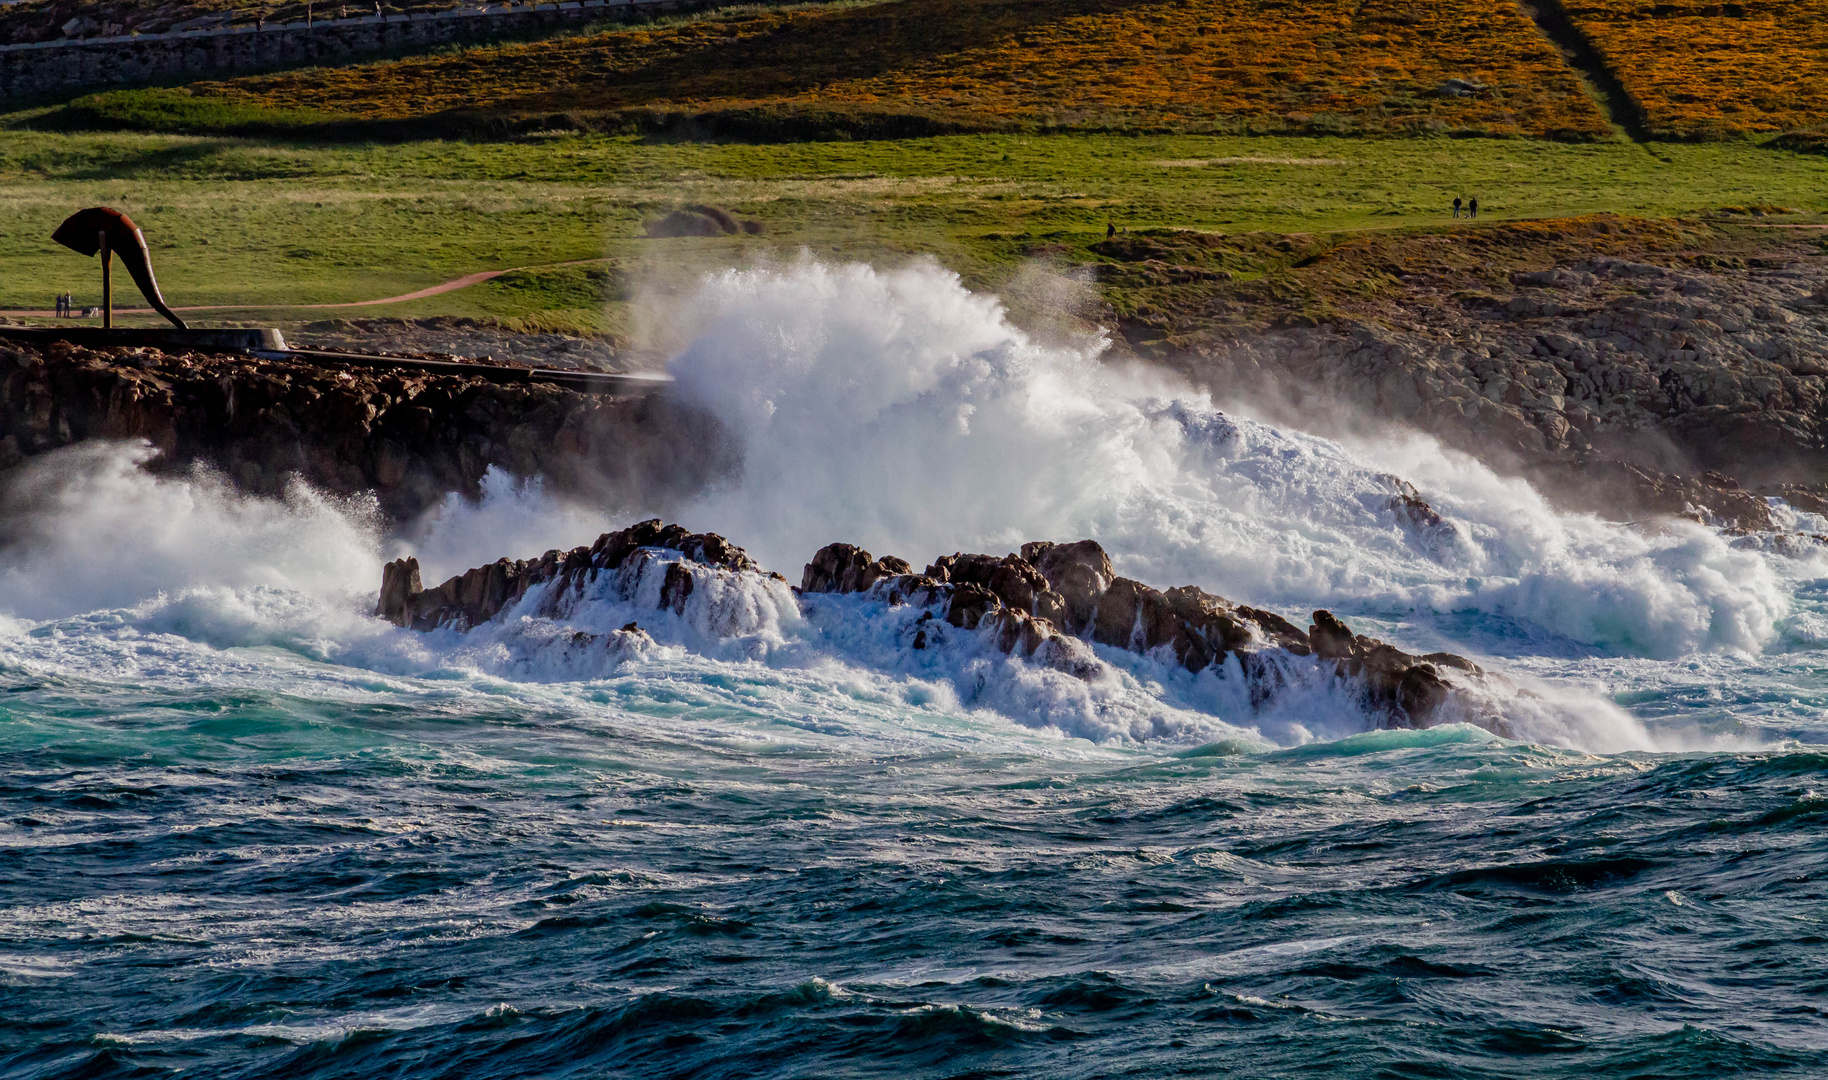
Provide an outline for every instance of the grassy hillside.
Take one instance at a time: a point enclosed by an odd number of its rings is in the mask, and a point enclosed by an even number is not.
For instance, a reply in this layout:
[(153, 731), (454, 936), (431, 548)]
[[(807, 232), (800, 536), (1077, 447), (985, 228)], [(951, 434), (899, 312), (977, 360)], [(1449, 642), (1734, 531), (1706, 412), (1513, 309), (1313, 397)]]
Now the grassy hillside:
[(1803, 129), (1828, 122), (1828, 0), (1749, 0), (1723, 4), (1708, 0), (1681, 0), (1651, 4), (1641, 0), (1562, 0), (1571, 20), (1582, 30), (1642, 109), (1652, 133), (1683, 138)]
[(84, 100), (68, 116), (87, 124), (188, 131), (284, 130), (484, 113), (500, 118), (564, 116), (566, 122), (626, 123), (639, 110), (715, 117), (748, 112), (753, 126), (792, 112), (898, 119), (907, 131), (1030, 129), (1057, 125), (1104, 130), (1369, 133), (1458, 132), (1586, 138), (1608, 136), (1611, 129), (1558, 54), (1511, 0), (1418, 5), (1404, 0), (894, 0), (748, 13), (520, 45), (470, 49), (379, 64), (199, 83), (184, 90), (111, 93)]
[[(929, 254), (983, 287), (1003, 287), (1034, 261), (1061, 267), (1124, 262), (1146, 284), (1160, 267), (1102, 246), (1108, 221), (1138, 233), (1174, 229), (1226, 235), (1209, 264), (1245, 281), (1304, 257), (1318, 237), (1364, 230), (1449, 227), (1447, 205), (1456, 194), (1479, 196), (1490, 222), (1608, 212), (1656, 217), (1768, 202), (1828, 214), (1828, 157), (1758, 148), (1742, 142), (1667, 146), (1661, 159), (1629, 144), (1500, 140), (1071, 135), (975, 135), (892, 141), (779, 144), (645, 143), (635, 138), (572, 134), (504, 141), (325, 146), (138, 134), (61, 135), (14, 133), (0, 139), (0, 308), (45, 308), (64, 287), (93, 302), (97, 266), (51, 243), (49, 233), (71, 208), (105, 202), (130, 212), (146, 231), (164, 289), (174, 303), (266, 305), (359, 301), (401, 294), (477, 271), (597, 259), (588, 265), (537, 270), (424, 300), (341, 314), (539, 317), (538, 324), (616, 334), (625, 324), (631, 290), (679, 288), (699, 269), (762, 257), (896, 260)], [(718, 203), (767, 225), (762, 237), (644, 239), (643, 224), (684, 202)], [(216, 318), (319, 319), (334, 313), (247, 311)]]

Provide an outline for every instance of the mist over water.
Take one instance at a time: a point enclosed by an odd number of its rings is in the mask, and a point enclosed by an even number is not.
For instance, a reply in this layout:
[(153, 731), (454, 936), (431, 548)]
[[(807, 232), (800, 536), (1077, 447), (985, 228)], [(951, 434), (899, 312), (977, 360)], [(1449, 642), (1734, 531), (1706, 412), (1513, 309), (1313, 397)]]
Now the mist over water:
[[(1627, 526), (1558, 511), (1528, 486), (1410, 432), (1338, 440), (1260, 421), (1154, 372), (1107, 362), (1101, 340), (1041, 341), (936, 265), (877, 268), (803, 261), (713, 274), (675, 312), (674, 393), (719, 417), (742, 446), (742, 472), (680, 507), (580, 507), (504, 473), (392, 534), (371, 504), (293, 487), (282, 500), (245, 496), (212, 474), (152, 475), (145, 445), (91, 443), (31, 461), (0, 490), (0, 853), (0, 1018), (0, 1074), (293, 1076), (758, 1075), (1226, 1073), (1470, 1076), (1809, 1074), (1823, 1051), (1819, 866), (1828, 708), (1828, 558), (1818, 546), (1673, 522)], [(961, 642), (911, 655), (901, 643), (913, 613), (849, 596), (798, 604), (786, 585), (753, 575), (696, 592), (679, 615), (653, 610), (665, 557), (636, 580), (603, 580), (561, 620), (510, 616), (469, 634), (405, 632), (370, 617), (384, 559), (416, 553), (430, 583), (478, 564), (586, 543), (649, 512), (726, 536), (791, 581), (821, 545), (844, 540), (921, 564), (953, 551), (1013, 552), (1026, 540), (1096, 538), (1125, 573), (1160, 587), (1189, 583), (1302, 620), (1318, 606), (1407, 649), (1460, 651), (1495, 673), (1515, 743), (1468, 725), (1384, 733), (1318, 678), (1260, 709), (1226, 681), (1104, 648), (1084, 678)], [(1437, 526), (1397, 509), (1406, 481), (1444, 520)], [(1780, 507), (1803, 532), (1828, 525)], [(580, 647), (580, 630), (623, 644)]]

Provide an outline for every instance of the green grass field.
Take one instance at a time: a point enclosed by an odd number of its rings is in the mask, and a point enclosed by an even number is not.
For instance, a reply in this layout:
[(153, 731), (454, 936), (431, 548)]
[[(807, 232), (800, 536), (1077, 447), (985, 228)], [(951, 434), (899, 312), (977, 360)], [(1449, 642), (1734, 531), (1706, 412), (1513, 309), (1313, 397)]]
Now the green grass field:
[[(56, 134), (0, 130), (0, 309), (42, 309), (65, 287), (92, 303), (99, 292), (96, 264), (52, 244), (48, 235), (67, 212), (100, 202), (126, 210), (145, 229), (166, 294), (174, 304), (249, 304), (250, 310), (204, 319), (297, 322), (332, 314), (493, 316), (564, 328), (614, 333), (623, 315), (598, 300), (634, 282), (668, 284), (710, 265), (806, 249), (824, 257), (889, 261), (929, 253), (980, 286), (996, 287), (1036, 253), (1082, 263), (1110, 220), (1124, 227), (1305, 233), (1443, 226), (1454, 194), (1477, 195), (1491, 221), (1607, 211), (1644, 216), (1689, 215), (1732, 206), (1788, 206), (1815, 220), (1828, 213), (1828, 158), (1739, 142), (1703, 144), (1558, 143), (1526, 140), (1061, 135), (970, 135), (896, 141), (775, 144), (645, 143), (633, 137), (559, 133), (504, 141), (328, 145), (123, 133)], [(647, 240), (642, 225), (682, 202), (714, 202), (767, 225), (763, 237)], [(519, 275), (411, 303), (320, 314), (258, 310), (260, 305), (338, 303), (405, 293), (480, 270), (580, 261), (602, 262)]]

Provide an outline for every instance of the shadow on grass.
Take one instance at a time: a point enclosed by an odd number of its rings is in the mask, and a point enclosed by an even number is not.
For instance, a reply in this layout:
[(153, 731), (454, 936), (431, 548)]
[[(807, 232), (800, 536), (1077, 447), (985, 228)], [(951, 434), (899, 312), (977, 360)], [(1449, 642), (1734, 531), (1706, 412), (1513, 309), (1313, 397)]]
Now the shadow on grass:
[[(511, 104), (498, 109), (454, 111), (404, 119), (374, 119), (292, 110), (273, 110), (196, 97), (181, 89), (148, 89), (91, 95), (22, 123), (39, 132), (124, 131), (272, 139), (310, 143), (403, 143), (437, 139), (494, 141), (551, 131), (574, 131), (641, 136), (649, 142), (720, 141), (758, 143), (919, 138), (939, 135), (1016, 130), (1017, 125), (999, 119), (933, 110), (806, 106), (786, 104), (707, 110), (657, 108), (545, 111), (520, 109)], [(219, 152), (220, 145), (195, 144), (142, 152), (131, 161), (97, 166), (98, 175), (162, 172)]]

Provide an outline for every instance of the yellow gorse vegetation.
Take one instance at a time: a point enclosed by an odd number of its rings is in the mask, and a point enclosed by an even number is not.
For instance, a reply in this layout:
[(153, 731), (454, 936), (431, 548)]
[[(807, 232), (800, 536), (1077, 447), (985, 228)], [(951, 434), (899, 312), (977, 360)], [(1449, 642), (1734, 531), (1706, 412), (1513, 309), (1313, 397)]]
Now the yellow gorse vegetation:
[(358, 68), (320, 70), (196, 85), (192, 92), (251, 104), (373, 118), (403, 118), (460, 110), (543, 112), (664, 107), (705, 110), (767, 104), (934, 112), (992, 123), (1058, 123), (1100, 127), (1387, 132), (1434, 130), (1583, 137), (1607, 135), (1607, 122), (1553, 49), (1511, 0), (1467, 0), (1457, 3), (1307, 0), (894, 0), (870, 5), (788, 10), (411, 59)]
[(1725, 4), (1702, 0), (1651, 3), (1644, 0), (1564, 0), (1568, 12), (1643, 109), (1648, 127), (1655, 133), (1685, 137), (1728, 133), (1794, 130), (1828, 122), (1828, 0), (1748, 0)]

